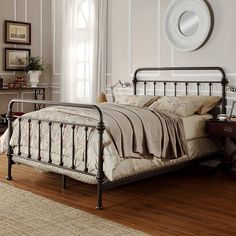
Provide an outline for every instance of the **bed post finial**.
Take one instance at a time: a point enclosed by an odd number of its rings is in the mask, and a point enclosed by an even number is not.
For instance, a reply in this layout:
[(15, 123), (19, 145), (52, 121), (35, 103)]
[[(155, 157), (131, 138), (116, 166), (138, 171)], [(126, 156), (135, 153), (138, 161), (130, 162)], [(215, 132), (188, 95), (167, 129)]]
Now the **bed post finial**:
[(222, 76), (221, 82), (222, 90), (222, 106), (221, 113), (225, 113), (227, 112), (226, 109), (227, 102), (226, 93), (226, 88), (228, 84), (228, 79), (226, 78), (226, 74), (223, 68), (219, 67), (216, 68), (221, 72)]
[(137, 69), (134, 73), (133, 82), (132, 80), (133, 84), (134, 90), (134, 95), (137, 95), (137, 75), (140, 70), (141, 69)]

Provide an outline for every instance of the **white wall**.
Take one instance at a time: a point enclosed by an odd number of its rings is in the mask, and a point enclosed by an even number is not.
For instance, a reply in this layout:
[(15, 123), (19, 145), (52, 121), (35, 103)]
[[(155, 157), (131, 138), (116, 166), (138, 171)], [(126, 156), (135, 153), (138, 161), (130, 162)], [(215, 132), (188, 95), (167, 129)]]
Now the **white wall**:
[[(51, 0), (0, 0), (0, 24), (1, 22), (0, 33), (1, 36), (0, 43), (1, 52), (0, 57), (0, 75), (4, 80), (5, 85), (9, 82), (13, 81), (18, 73), (4, 71), (4, 56), (3, 52), (5, 47), (30, 48), (32, 56), (39, 56), (43, 58), (43, 62), (46, 66), (46, 70), (40, 80), (40, 85), (47, 88), (47, 95), (50, 100), (51, 73), (51, 69), (52, 55), (51, 51), (52, 43), (52, 36), (51, 32), (52, 28), (51, 18)], [(31, 23), (32, 37), (32, 45), (28, 46), (21, 45), (5, 44), (4, 41), (4, 20), (13, 20), (27, 22)], [(34, 93), (30, 91), (26, 91), (19, 93), (16, 91), (9, 91), (5, 93), (0, 93), (0, 113), (5, 112), (8, 103), (10, 99), (18, 97), (21, 98), (32, 98)], [(17, 110), (22, 110), (24, 107), (19, 106)], [(28, 109), (32, 109), (28, 107), (23, 110)]]
[[(119, 80), (124, 80), (132, 81), (132, 76), (135, 69), (139, 67), (148, 66), (221, 66), (226, 70), (230, 83), (236, 85), (236, 48), (235, 44), (236, 40), (235, 21), (236, 0), (230, 0), (225, 1), (219, 0), (208, 0), (214, 12), (215, 24), (211, 37), (204, 47), (194, 52), (180, 52), (172, 48), (168, 43), (165, 37), (163, 29), (163, 21), (166, 10), (172, 0), (109, 0), (109, 9), (110, 13), (109, 18), (109, 32), (111, 33), (109, 45), (110, 48), (108, 56), (108, 70), (109, 84), (113, 84)], [(191, 77), (202, 79), (217, 79), (215, 74), (202, 72), (198, 73), (191, 73)], [(186, 73), (175, 73), (167, 75), (182, 79), (186, 79)]]
[[(194, 52), (179, 52), (172, 48), (168, 43), (165, 37), (163, 29), (163, 21), (166, 10), (172, 0), (108, 0), (108, 20), (107, 81), (107, 91), (109, 92), (110, 85), (115, 83), (119, 80), (131, 82), (134, 70), (139, 67), (148, 66), (221, 66), (226, 70), (230, 83), (236, 85), (236, 48), (235, 44), (236, 40), (236, 32), (234, 29), (234, 18), (236, 7), (236, 0), (227, 0), (227, 4), (221, 0), (208, 0), (214, 12), (215, 24), (211, 37), (204, 47)], [(61, 53), (60, 47), (61, 43), (61, 15), (60, 0), (52, 0), (53, 18), (53, 24), (54, 46), (52, 95), (53, 99), (59, 99), (59, 93), (61, 69), (60, 67)], [(218, 78), (215, 73), (198, 72), (189, 74), (196, 79), (211, 79), (213, 80)], [(179, 72), (165, 74), (161, 73), (162, 76), (174, 76), (175, 79), (186, 79), (189, 73)]]
[(52, 100), (60, 100), (60, 89), (61, 69), (61, 63), (62, 49), (61, 50), (62, 41), (62, 0), (52, 0), (52, 40), (53, 44), (52, 49), (53, 54), (52, 55), (52, 82), (51, 86), (52, 90), (51, 89), (52, 95)]

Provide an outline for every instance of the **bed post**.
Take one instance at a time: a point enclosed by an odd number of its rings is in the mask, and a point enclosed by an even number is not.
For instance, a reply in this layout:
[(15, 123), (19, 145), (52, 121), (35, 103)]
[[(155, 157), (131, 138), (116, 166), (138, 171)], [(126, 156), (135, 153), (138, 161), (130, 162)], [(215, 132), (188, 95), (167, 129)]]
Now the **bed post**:
[(10, 142), (12, 134), (12, 110), (13, 102), (10, 102), (8, 108), (7, 116), (8, 124), (8, 148), (7, 152), (8, 164), (8, 171), (6, 179), (8, 180), (12, 180), (12, 163), (13, 165), (12, 156), (12, 148), (10, 144)]
[(225, 73), (223, 69), (219, 67), (218, 70), (221, 72), (222, 76), (221, 82), (222, 88), (222, 106), (221, 113), (225, 113), (227, 112), (226, 109), (227, 104), (226, 95), (226, 88), (228, 83), (228, 79), (226, 77)]
[(100, 120), (97, 126), (98, 136), (99, 141), (98, 142), (98, 170), (96, 178), (97, 180), (97, 202), (96, 209), (98, 210), (102, 210), (103, 208), (102, 198), (103, 194), (103, 182), (104, 178), (103, 163), (103, 133), (105, 129), (105, 127), (103, 121), (102, 114), (99, 108), (100, 118)]
[(136, 95), (137, 95), (137, 75), (140, 70), (141, 69), (138, 69), (134, 72), (133, 81), (132, 80), (134, 88), (133, 94)]

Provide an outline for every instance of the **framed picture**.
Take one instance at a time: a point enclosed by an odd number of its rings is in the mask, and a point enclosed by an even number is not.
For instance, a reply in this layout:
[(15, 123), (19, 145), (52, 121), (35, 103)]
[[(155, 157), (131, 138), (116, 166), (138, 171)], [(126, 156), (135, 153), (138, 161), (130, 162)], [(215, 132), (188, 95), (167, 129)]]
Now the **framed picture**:
[(27, 61), (30, 56), (30, 52), (31, 53), (30, 49), (11, 48), (5, 48), (5, 70), (8, 71), (24, 71), (26, 66), (27, 66)]
[(5, 21), (5, 43), (21, 44), (30, 45), (31, 43), (31, 24), (29, 23), (13, 21)]

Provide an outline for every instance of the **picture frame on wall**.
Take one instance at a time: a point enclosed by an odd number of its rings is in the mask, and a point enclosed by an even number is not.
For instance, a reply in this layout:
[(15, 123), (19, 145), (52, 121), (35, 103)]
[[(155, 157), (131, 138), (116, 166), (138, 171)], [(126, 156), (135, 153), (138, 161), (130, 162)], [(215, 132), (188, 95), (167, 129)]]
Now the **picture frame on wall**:
[(27, 65), (28, 58), (29, 58), (31, 54), (31, 50), (30, 49), (16, 48), (5, 48), (5, 71), (24, 71)]
[(31, 25), (30, 23), (15, 21), (5, 21), (5, 43), (16, 44), (32, 45), (31, 44)]

